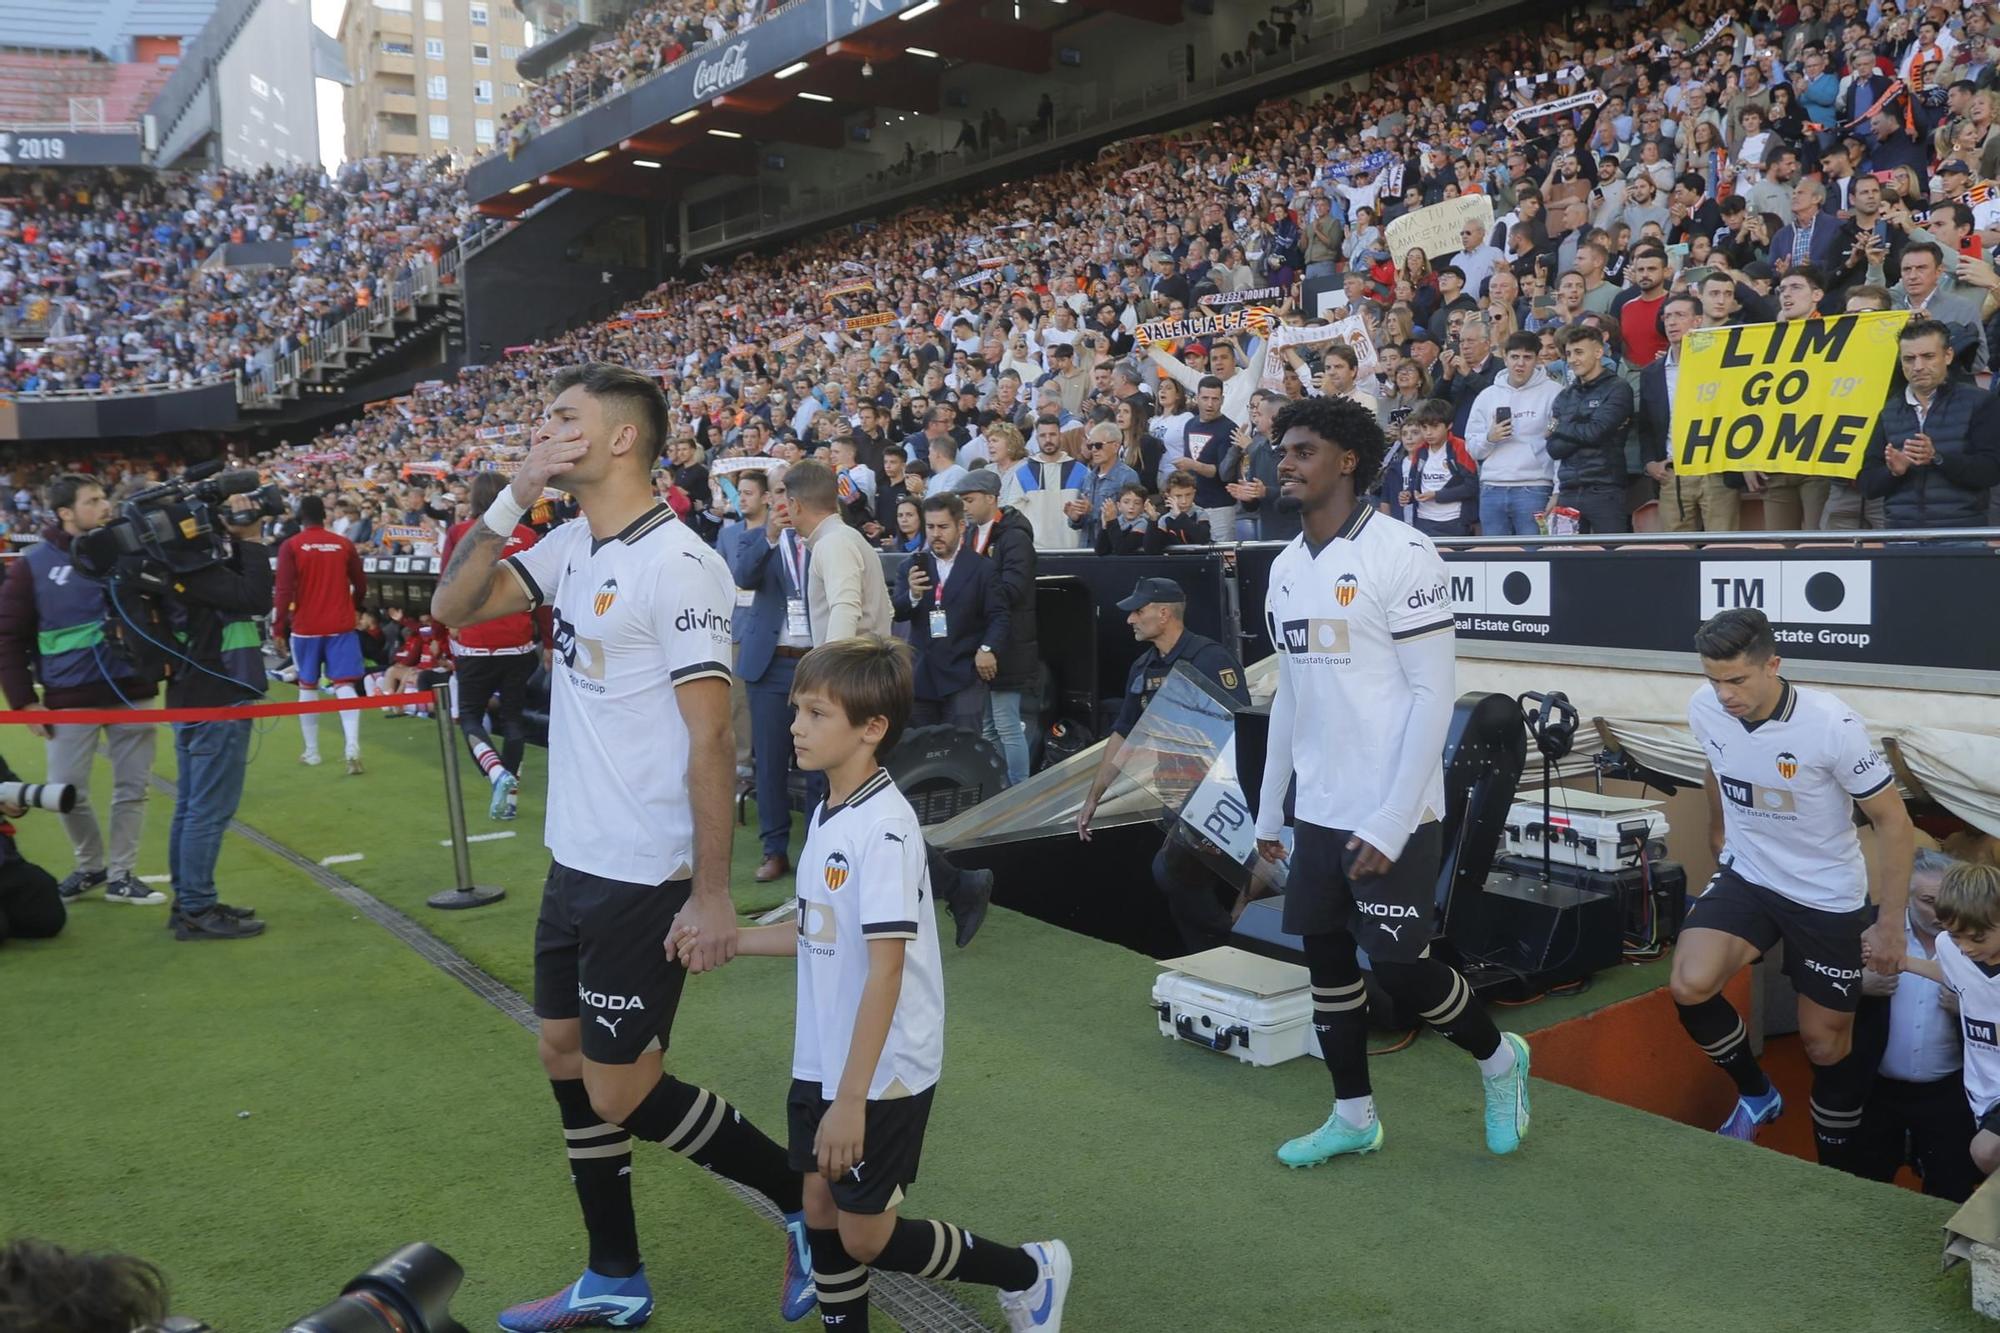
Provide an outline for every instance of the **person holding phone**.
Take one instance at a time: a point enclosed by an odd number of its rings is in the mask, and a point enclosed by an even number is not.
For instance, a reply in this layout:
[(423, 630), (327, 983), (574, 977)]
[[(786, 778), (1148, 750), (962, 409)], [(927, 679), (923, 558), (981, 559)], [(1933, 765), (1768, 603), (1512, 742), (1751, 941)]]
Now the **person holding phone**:
[(1537, 534), (1537, 515), (1547, 509), (1557, 470), (1546, 449), (1551, 404), (1560, 390), (1539, 365), (1540, 339), (1536, 333), (1515, 333), (1503, 342), (1504, 372), (1473, 399), (1465, 435), (1467, 451), (1478, 462), (1480, 483), (1478, 515), (1482, 536)]

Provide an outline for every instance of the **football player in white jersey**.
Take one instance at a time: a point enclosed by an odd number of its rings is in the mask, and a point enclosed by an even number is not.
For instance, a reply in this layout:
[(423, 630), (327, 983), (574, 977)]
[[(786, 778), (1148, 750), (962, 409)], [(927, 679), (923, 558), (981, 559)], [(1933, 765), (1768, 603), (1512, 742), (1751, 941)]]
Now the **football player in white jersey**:
[[(1675, 953), (1670, 987), (1683, 1026), (1708, 1057), (1736, 1083), (1740, 1099), (1719, 1132), (1746, 1141), (1782, 1111), (1782, 1099), (1758, 1065), (1743, 1020), (1721, 992), (1731, 978), (1782, 940), (1787, 975), (1798, 992), (1799, 1036), (1813, 1070), (1811, 1113), (1820, 1161), (1849, 1169), (1860, 1146), (1859, 1124), (1874, 1071), (1849, 1057), (1866, 940), (1875, 971), (1893, 976), (1906, 948), (1905, 912), (1915, 833), (1893, 777), (1857, 715), (1830, 692), (1796, 687), (1783, 677), (1773, 631), (1763, 611), (1746, 608), (1723, 611), (1697, 629), (1695, 643), (1707, 681), (1690, 699), (1689, 724), (1709, 766), (1704, 781), (1718, 871), (1689, 907)], [(1868, 868), (1851, 817), (1858, 804), (1878, 839), (1874, 922), (1870, 924)]]
[[(782, 1149), (719, 1096), (666, 1074), (663, 1059), (685, 975), (726, 963), (735, 914), (728, 890), (734, 773), (728, 662), (734, 585), (724, 564), (656, 498), (650, 477), (664, 438), (669, 409), (655, 381), (634, 371), (595, 362), (561, 371), (532, 447), (512, 483), (460, 540), (433, 596), (433, 616), (454, 628), (550, 605), (558, 657), (552, 671), (547, 841), (553, 856), (535, 934), (535, 997), (541, 1061), (552, 1084), (589, 1241), (584, 1275), (547, 1298), (511, 1307), (498, 1320), (509, 1333), (643, 1324), (654, 1304), (640, 1255), (630, 1189), (631, 1136), (664, 1143), (672, 1152), (767, 1195), (786, 1216), (790, 1242), (780, 1313), (799, 1320), (814, 1306), (800, 1184)], [(499, 560), (524, 511), (557, 479), (578, 501), (583, 515), (512, 558)], [(680, 963), (669, 948), (676, 924), (712, 930)]]
[(1939, 884), (1935, 912), (1945, 933), (1938, 936), (1936, 958), (1927, 960), (1905, 955), (1901, 967), (1947, 987), (1957, 996), (1962, 1030), (1966, 1095), (1978, 1127), (1969, 1147), (1973, 1163), (1983, 1175), (1991, 1175), (2000, 1165), (2000, 867), (1959, 862), (1946, 870)]
[[(801, 768), (826, 774), (828, 794), (812, 813), (799, 866), (796, 923), (729, 930), (728, 944), (737, 954), (796, 957), (797, 998), (792, 1087), (788, 1100), (791, 1162), (804, 1177), (806, 1214), (820, 1314), (826, 1328), (866, 1333), (870, 1268), (997, 1287), (1012, 1331), (1058, 1333), (1071, 1274), (1070, 1252), (1059, 1239), (1009, 1247), (948, 1224), (898, 1215), (914, 1181), (943, 1058), (944, 989), (922, 832), (914, 811), (877, 759), (898, 741), (913, 708), (913, 668), (908, 646), (880, 635), (862, 635), (828, 642), (801, 658), (792, 688), (794, 746)], [(676, 929), (675, 947), (690, 952), (704, 935), (690, 924)]]
[(1277, 1155), (1288, 1166), (1310, 1168), (1341, 1154), (1374, 1152), (1384, 1143), (1369, 1082), (1365, 988), (1356, 949), (1363, 946), (1380, 985), (1478, 1063), (1484, 1086), (1486, 1145), (1497, 1154), (1515, 1151), (1528, 1126), (1528, 1045), (1516, 1033), (1501, 1034), (1461, 973), (1433, 954), (1444, 807), (1443, 750), (1456, 697), (1453, 610), (1444, 566), (1429, 538), (1362, 500), (1380, 470), (1388, 445), (1373, 412), (1354, 401), (1324, 397), (1290, 402), (1272, 423), (1280, 451), (1278, 504), (1301, 515), (1303, 530), (1273, 564), (1265, 614), (1280, 666), (1256, 827), (1259, 853), (1272, 862), (1283, 858), (1286, 793), (1295, 781), (1292, 864), (1285, 897), (1284, 929), (1302, 936), (1313, 991), (1315, 1032), (1334, 1084), (1334, 1109), (1320, 1128), (1282, 1144)]

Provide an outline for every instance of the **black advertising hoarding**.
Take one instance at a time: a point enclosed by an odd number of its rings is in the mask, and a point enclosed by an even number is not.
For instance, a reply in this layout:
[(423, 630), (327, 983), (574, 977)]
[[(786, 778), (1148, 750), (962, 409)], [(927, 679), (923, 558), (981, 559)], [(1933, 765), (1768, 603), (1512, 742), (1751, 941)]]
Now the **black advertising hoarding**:
[[(1445, 550), (1458, 635), (1465, 642), (1654, 653), (1691, 653), (1692, 632), (1706, 618), (1729, 607), (1756, 606), (1771, 618), (1785, 658), (1928, 670), (2000, 672), (2000, 552), (1978, 541), (1940, 542), (1864, 550), (1739, 548), (1717, 543), (1698, 550), (1565, 550), (1560, 547), (1487, 553), (1476, 547)], [(1245, 546), (1238, 555), (1243, 630), (1251, 659), (1270, 651), (1261, 610), (1276, 546)]]

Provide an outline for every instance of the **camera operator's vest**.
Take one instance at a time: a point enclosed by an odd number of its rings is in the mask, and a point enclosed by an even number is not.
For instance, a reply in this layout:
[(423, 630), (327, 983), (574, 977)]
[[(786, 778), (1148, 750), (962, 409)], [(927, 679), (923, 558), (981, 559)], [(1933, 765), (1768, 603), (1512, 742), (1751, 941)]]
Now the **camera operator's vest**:
[(263, 629), (254, 617), (224, 615), (220, 645), (224, 673), (258, 696), (266, 694), (268, 675), (263, 654)]
[(71, 562), (69, 553), (48, 539), (31, 546), (23, 557), (30, 569), (38, 627), (38, 676), (43, 687), (61, 689), (101, 683), (109, 679), (100, 662), (105, 642), (103, 623), (108, 610), (104, 584), (83, 574)]

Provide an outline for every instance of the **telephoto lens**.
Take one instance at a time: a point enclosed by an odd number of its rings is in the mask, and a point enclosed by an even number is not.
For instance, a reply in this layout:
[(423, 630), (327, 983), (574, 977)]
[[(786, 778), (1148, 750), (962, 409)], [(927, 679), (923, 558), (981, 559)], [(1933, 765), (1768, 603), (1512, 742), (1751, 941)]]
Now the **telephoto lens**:
[(336, 1300), (288, 1326), (287, 1333), (467, 1333), (451, 1316), (448, 1307), (463, 1279), (462, 1267), (443, 1251), (423, 1241), (405, 1245), (352, 1280)]
[(0, 803), (8, 804), (60, 813), (70, 813), (76, 804), (76, 788), (70, 784), (48, 783), (0, 782)]

